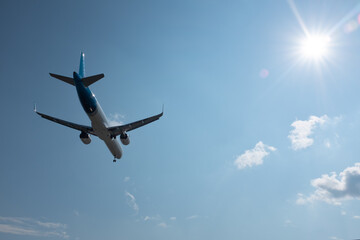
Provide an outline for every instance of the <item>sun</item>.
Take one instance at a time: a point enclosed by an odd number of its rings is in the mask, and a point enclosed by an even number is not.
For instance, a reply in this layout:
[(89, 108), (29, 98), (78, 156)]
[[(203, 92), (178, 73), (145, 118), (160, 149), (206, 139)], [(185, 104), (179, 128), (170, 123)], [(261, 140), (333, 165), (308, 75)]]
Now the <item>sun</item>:
[(330, 42), (331, 40), (329, 36), (325, 35), (308, 35), (301, 41), (300, 52), (301, 54), (305, 59), (318, 61), (319, 60), (323, 60), (329, 53), (329, 48)]

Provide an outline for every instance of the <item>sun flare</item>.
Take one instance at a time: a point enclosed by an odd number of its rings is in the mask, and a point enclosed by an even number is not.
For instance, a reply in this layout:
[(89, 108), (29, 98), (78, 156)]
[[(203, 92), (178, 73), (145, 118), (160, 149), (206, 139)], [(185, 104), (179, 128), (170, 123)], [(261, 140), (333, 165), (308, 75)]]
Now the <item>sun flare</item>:
[(328, 55), (329, 49), (330, 37), (325, 35), (310, 35), (303, 39), (302, 41), (300, 50), (303, 57), (307, 59), (316, 60), (320, 60), (324, 58)]

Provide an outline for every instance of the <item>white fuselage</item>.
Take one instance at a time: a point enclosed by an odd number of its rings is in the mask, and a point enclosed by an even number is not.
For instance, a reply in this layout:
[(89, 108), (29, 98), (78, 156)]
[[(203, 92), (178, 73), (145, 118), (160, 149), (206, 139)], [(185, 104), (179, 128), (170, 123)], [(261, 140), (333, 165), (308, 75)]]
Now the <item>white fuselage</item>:
[[(109, 127), (107, 119), (102, 109), (95, 96), (88, 87), (85, 87), (82, 81), (82, 78), (84, 75), (83, 67), (80, 68), (81, 77), (74, 71), (74, 81), (78, 95), (79, 99), (84, 110), (87, 114), (91, 121), (91, 124), (95, 134), (102, 140), (103, 140), (114, 157), (115, 158), (120, 159), (122, 155), (122, 150), (120, 144), (115, 137), (111, 135), (107, 128)], [(82, 66), (82, 64), (79, 65)]]
[(122, 155), (122, 149), (120, 144), (116, 139), (111, 136), (107, 128), (109, 127), (107, 119), (99, 103), (97, 101), (97, 109), (94, 113), (90, 114), (88, 114), (89, 118), (90, 118), (92, 127), (96, 135), (102, 140), (103, 140), (110, 151), (115, 158), (120, 159)]

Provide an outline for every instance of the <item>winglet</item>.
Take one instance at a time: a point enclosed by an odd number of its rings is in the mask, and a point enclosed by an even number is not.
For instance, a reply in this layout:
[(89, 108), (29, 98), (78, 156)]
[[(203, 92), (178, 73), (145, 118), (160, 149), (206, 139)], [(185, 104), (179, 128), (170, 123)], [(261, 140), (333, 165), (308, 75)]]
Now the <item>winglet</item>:
[(39, 115), (42, 116), (42, 114), (37, 111), (37, 107), (35, 102), (34, 104), (34, 112)]

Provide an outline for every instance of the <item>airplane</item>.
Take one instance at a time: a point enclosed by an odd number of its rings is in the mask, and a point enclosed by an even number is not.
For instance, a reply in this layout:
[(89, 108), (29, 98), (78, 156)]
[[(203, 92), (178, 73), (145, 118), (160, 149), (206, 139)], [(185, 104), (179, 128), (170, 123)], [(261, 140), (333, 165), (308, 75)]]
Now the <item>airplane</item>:
[(85, 75), (85, 54), (81, 52), (79, 71), (79, 73), (73, 72), (73, 78), (50, 73), (50, 76), (65, 82), (76, 87), (77, 93), (82, 106), (91, 121), (91, 127), (70, 122), (60, 119), (41, 113), (36, 110), (36, 106), (34, 107), (34, 111), (43, 118), (54, 122), (80, 131), (80, 139), (85, 144), (90, 144), (91, 140), (90, 135), (96, 136), (103, 140), (113, 156), (114, 156), (113, 162), (122, 157), (122, 149), (120, 144), (116, 138), (120, 134), (120, 140), (123, 145), (128, 145), (130, 142), (128, 132), (157, 120), (162, 116), (164, 111), (156, 115), (137, 121), (131, 123), (118, 126), (110, 126), (108, 121), (102, 109), (95, 96), (89, 88), (90, 85), (103, 78), (105, 74), (100, 74), (87, 77)]

